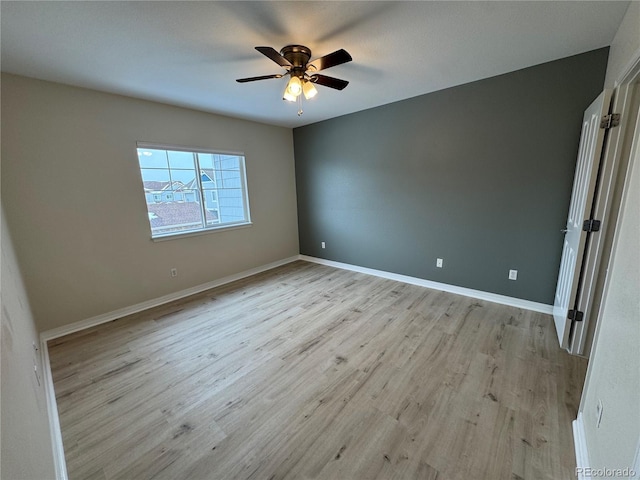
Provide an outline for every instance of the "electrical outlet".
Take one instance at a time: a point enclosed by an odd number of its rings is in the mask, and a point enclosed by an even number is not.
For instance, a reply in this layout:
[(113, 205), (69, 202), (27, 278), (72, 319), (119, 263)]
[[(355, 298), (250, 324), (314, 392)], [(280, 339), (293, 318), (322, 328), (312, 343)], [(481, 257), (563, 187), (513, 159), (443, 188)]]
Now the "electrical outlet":
[(437, 258), (436, 263), (436, 267), (439, 268), (443, 268), (443, 259), (441, 258)]
[(599, 428), (602, 418), (603, 410), (603, 406), (602, 402), (599, 398), (596, 407), (596, 428)]
[(517, 276), (518, 272), (517, 270), (509, 270), (509, 277), (508, 275), (509, 280), (517, 280)]
[(326, 248), (326, 245), (324, 241), (322, 242), (321, 243), (321, 248), (324, 249)]
[(172, 268), (171, 267), (170, 272), (171, 277), (177, 277), (178, 273), (177, 268)]

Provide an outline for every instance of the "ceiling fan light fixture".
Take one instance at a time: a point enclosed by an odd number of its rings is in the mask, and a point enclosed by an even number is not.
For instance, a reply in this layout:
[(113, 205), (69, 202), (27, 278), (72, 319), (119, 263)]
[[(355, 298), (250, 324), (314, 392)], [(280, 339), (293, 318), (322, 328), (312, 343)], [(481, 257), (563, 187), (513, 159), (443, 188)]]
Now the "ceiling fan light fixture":
[(311, 81), (307, 80), (305, 80), (303, 84), (303, 91), (305, 99), (309, 100), (317, 95), (317, 90)]
[(303, 89), (302, 87), (302, 83), (299, 77), (292, 75), (288, 83), (286, 88), (286, 92), (294, 96), (294, 97), (298, 97), (302, 93)]
[(285, 100), (291, 102), (295, 102), (297, 97), (289, 92), (288, 85), (287, 86), (283, 94), (283, 100)]
[(339, 50), (316, 59), (311, 64), (309, 61), (311, 57), (311, 49), (302, 45), (287, 45), (279, 51), (267, 46), (257, 46), (255, 49), (280, 66), (286, 69), (285, 73), (243, 78), (235, 80), (240, 83), (254, 82), (260, 80), (274, 79), (289, 76), (283, 95), (283, 100), (291, 102), (297, 102), (299, 106), (298, 115), (302, 114), (303, 93), (305, 99), (309, 100), (318, 94), (315, 84), (341, 91), (350, 83), (337, 78), (315, 73), (323, 70), (352, 61), (351, 55), (343, 49)]

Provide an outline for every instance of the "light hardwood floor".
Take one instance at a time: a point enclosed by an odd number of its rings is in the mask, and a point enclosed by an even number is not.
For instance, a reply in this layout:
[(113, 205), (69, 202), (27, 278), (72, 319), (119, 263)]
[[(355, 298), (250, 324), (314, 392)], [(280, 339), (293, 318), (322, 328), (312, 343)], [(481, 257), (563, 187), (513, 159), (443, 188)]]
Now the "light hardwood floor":
[(442, 479), (575, 479), (571, 421), (575, 418), (587, 360), (570, 356), (559, 349), (550, 316), (306, 262), (295, 263), (179, 301), (48, 342), (68, 471), (70, 479)]

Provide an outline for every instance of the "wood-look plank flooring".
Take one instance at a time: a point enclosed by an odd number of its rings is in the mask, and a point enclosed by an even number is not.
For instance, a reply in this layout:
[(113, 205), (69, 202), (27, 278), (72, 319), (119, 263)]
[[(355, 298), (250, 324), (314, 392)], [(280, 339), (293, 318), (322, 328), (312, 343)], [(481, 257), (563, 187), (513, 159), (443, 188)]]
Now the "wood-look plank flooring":
[(575, 418), (587, 361), (559, 350), (551, 316), (361, 274), (299, 261), (198, 295), (48, 342), (69, 478), (78, 479), (439, 479), (574, 479), (574, 459), (571, 421)]

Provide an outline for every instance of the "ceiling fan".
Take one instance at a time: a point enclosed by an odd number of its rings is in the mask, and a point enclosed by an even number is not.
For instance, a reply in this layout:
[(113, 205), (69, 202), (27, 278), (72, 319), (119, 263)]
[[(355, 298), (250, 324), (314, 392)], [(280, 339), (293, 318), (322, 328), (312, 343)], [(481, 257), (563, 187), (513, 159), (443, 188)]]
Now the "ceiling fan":
[(283, 100), (293, 101), (301, 100), (301, 93), (307, 100), (318, 94), (314, 84), (320, 85), (342, 91), (350, 82), (344, 80), (316, 73), (323, 70), (352, 61), (350, 54), (346, 50), (341, 49), (310, 62), (311, 50), (307, 47), (300, 45), (289, 45), (284, 47), (278, 52), (274, 48), (265, 46), (257, 46), (255, 49), (288, 71), (284, 73), (237, 79), (237, 82), (242, 83), (275, 78), (281, 78), (289, 74), (290, 78), (283, 94)]

